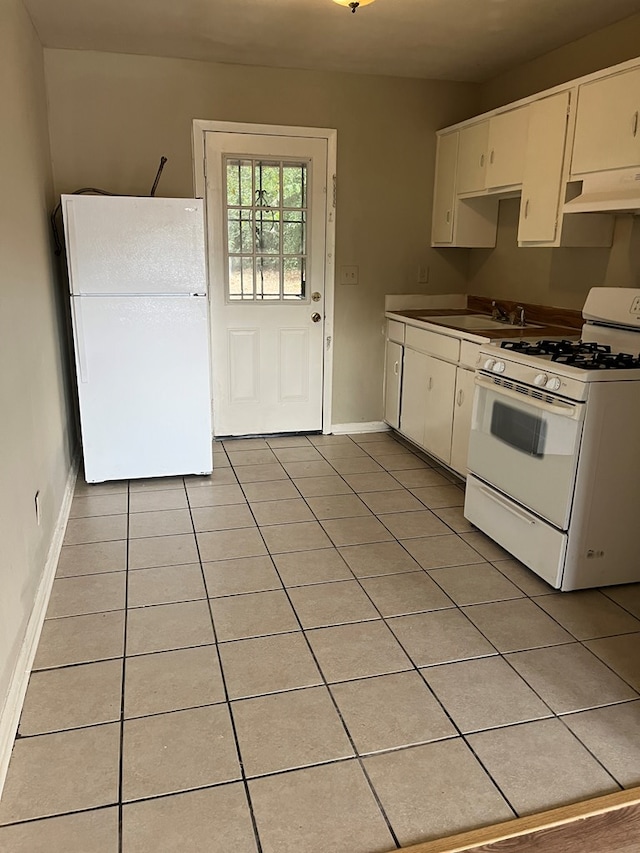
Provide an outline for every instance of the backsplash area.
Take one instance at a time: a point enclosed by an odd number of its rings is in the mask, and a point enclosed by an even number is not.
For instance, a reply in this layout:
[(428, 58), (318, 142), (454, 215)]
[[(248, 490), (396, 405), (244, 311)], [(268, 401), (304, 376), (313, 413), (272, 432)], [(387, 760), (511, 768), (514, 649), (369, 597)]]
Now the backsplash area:
[(616, 217), (613, 247), (607, 248), (518, 248), (516, 238), (520, 199), (508, 199), (500, 202), (497, 244), (494, 249), (474, 249), (469, 251), (468, 293), (482, 296), (581, 309), (589, 289), (596, 286), (637, 286), (640, 279), (640, 217), (621, 215)]

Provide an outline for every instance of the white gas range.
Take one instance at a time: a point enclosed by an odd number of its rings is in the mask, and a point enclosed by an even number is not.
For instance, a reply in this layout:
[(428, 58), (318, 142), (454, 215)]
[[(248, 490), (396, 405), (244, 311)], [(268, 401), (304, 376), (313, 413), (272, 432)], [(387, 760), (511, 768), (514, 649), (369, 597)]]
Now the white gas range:
[(557, 589), (569, 590), (640, 581), (640, 510), (640, 288), (592, 288), (583, 308), (584, 323), (580, 341), (506, 341), (482, 346), (479, 355), (469, 451), (465, 517)]

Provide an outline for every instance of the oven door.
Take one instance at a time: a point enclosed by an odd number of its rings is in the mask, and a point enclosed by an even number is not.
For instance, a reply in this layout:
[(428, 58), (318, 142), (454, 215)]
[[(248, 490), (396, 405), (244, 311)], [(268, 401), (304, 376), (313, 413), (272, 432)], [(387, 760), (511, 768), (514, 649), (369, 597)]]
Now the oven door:
[(567, 530), (571, 507), (586, 403), (568, 401), (502, 378), (488, 378), (478, 373), (476, 382), (469, 449), (468, 467), (472, 473), (562, 530)]

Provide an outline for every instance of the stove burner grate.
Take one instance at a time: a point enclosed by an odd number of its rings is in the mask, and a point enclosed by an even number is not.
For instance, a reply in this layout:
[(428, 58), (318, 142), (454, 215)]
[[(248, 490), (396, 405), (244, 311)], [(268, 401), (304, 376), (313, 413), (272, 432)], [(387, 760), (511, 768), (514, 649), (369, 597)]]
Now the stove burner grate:
[(501, 347), (515, 352), (520, 352), (530, 355), (549, 355), (554, 356), (559, 355), (596, 353), (594, 352), (610, 353), (612, 349), (608, 346), (590, 342), (562, 340), (548, 340), (544, 339), (534, 343), (523, 341), (505, 341), (501, 343)]
[(626, 353), (612, 353), (610, 346), (592, 342), (561, 340), (541, 340), (534, 343), (523, 341), (502, 341), (501, 347), (512, 352), (535, 356), (549, 356), (552, 362), (590, 370), (615, 369), (640, 369), (640, 356)]
[(560, 354), (552, 357), (552, 361), (585, 369), (593, 370), (598, 369), (636, 369), (640, 368), (640, 357), (630, 354), (595, 351), (591, 353)]

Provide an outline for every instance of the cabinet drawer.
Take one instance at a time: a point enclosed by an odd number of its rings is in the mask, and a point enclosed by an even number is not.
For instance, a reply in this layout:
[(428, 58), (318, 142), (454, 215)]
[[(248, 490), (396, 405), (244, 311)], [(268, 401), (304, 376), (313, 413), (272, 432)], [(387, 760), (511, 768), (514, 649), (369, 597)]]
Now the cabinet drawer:
[(467, 519), (555, 588), (560, 589), (567, 541), (567, 536), (521, 507), (500, 493), (470, 475), (467, 479), (464, 514)]
[(479, 355), (480, 347), (482, 345), (467, 341), (462, 339), (460, 349), (460, 364), (472, 369), (476, 368)]
[(460, 351), (460, 341), (459, 339), (411, 326), (407, 326), (405, 336), (405, 344), (414, 349), (426, 353), (454, 362), (458, 362)]
[(405, 340), (405, 324), (401, 322), (393, 320), (387, 320), (387, 339), (398, 343), (403, 344)]

